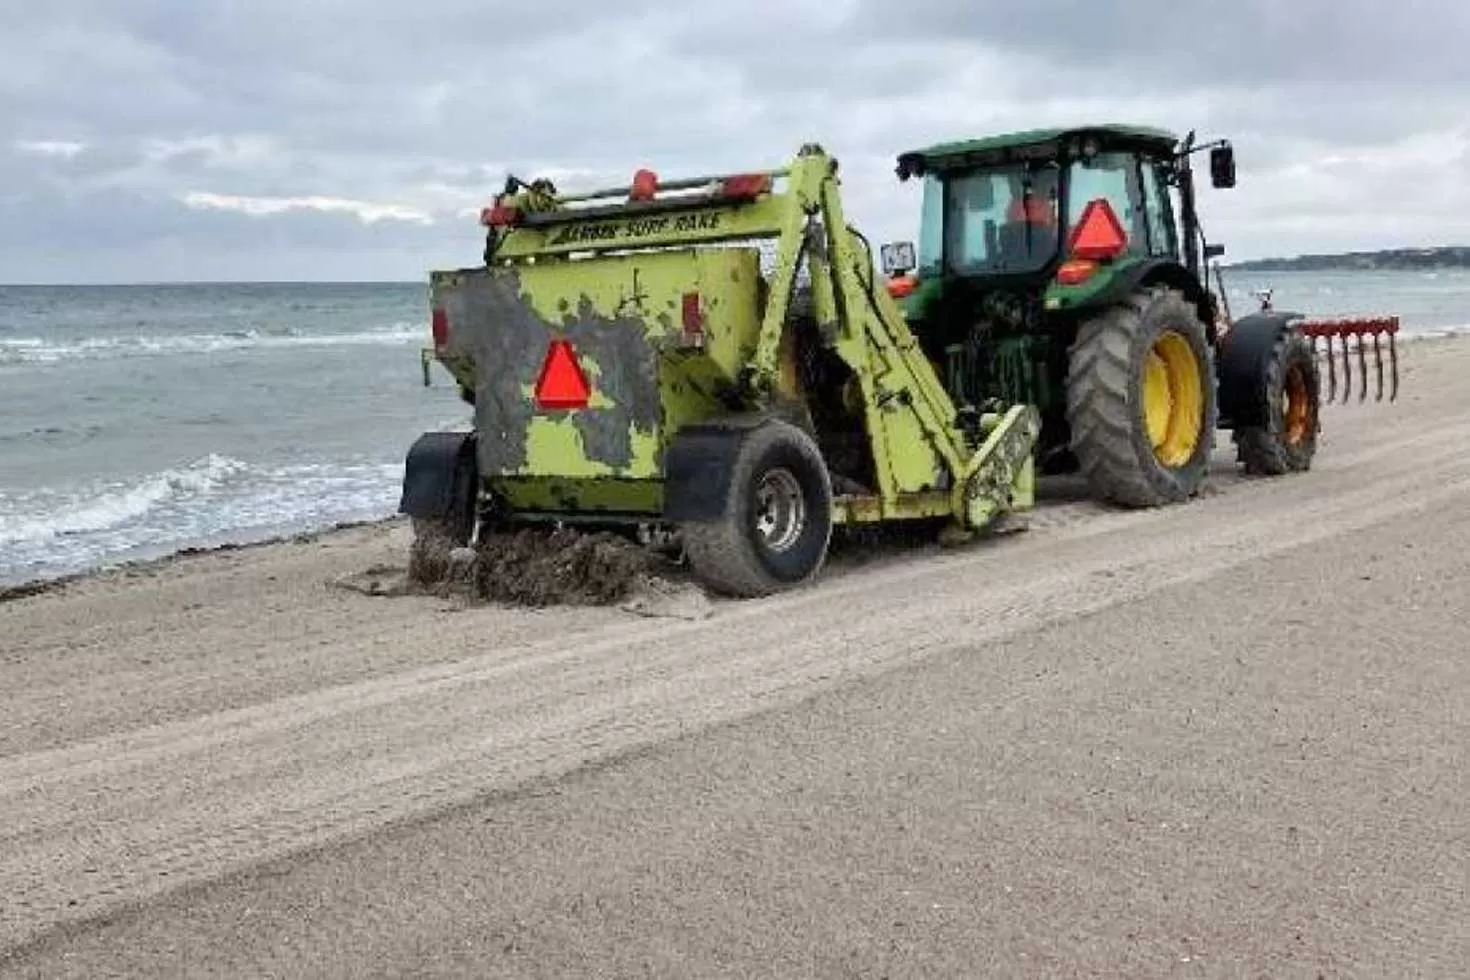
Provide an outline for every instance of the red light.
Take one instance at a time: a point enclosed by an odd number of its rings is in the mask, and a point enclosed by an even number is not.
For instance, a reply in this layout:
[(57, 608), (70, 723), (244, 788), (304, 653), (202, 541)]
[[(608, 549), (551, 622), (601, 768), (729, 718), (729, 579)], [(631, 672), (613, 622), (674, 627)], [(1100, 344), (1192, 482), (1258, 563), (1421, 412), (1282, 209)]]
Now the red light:
[(729, 177), (723, 180), (721, 186), (721, 196), (730, 200), (752, 201), (771, 190), (772, 184), (771, 176), (765, 174), (744, 174)]
[(1059, 284), (1066, 286), (1074, 286), (1083, 283), (1097, 271), (1098, 267), (1097, 263), (1091, 260), (1079, 260), (1075, 259), (1064, 262), (1058, 270), (1056, 277)]
[(1074, 258), (1088, 260), (1108, 260), (1116, 257), (1126, 249), (1127, 243), (1126, 233), (1113, 210), (1106, 200), (1099, 198), (1088, 203), (1072, 234), (1069, 246), (1070, 255)]
[(431, 329), (434, 346), (442, 349), (448, 343), (449, 327), (447, 313), (442, 308), (433, 308), (431, 316)]
[(480, 216), (480, 222), (483, 226), (502, 228), (511, 226), (518, 223), (520, 219), (520, 213), (517, 208), (505, 206), (498, 198), (491, 208), (482, 209)]
[(535, 391), (536, 402), (543, 409), (572, 409), (587, 407), (590, 397), (590, 385), (580, 365), (570, 342), (565, 340), (553, 340), (551, 344), (541, 370)]
[(702, 345), (704, 337), (704, 316), (700, 306), (700, 294), (696, 292), (687, 292), (682, 295), (682, 323), (685, 343), (697, 346)]
[(917, 287), (918, 281), (912, 274), (891, 279), (887, 283), (886, 288), (891, 297), (898, 299), (904, 298), (912, 294)]
[(650, 201), (655, 198), (658, 184), (658, 178), (655, 172), (647, 169), (640, 169), (634, 175), (629, 196), (629, 201)]

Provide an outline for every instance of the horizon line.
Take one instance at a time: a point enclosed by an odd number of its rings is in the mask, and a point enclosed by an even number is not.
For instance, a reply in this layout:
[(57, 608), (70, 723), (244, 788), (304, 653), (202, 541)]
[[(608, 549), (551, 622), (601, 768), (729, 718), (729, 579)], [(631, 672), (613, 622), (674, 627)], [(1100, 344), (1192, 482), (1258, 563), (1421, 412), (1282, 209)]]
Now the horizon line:
[(0, 282), (0, 288), (52, 288), (57, 287), (80, 288), (148, 287), (165, 286), (230, 286), (234, 285), (311, 286), (339, 285), (352, 286), (391, 285), (428, 285), (427, 280), (403, 279), (366, 279), (360, 280), (338, 279), (177, 279), (173, 280), (62, 281)]

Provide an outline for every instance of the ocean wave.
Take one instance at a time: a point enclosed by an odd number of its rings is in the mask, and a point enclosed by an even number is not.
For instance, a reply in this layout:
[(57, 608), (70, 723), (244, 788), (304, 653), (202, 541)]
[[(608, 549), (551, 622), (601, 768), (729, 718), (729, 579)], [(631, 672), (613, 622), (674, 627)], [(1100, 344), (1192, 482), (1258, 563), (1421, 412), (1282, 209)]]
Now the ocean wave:
[(11, 514), (0, 511), (0, 545), (45, 541), (53, 538), (103, 531), (137, 520), (169, 502), (209, 493), (231, 477), (249, 469), (246, 463), (229, 457), (212, 455), (185, 468), (162, 471), (132, 483), (112, 483), (83, 493), (75, 492), (56, 494), (43, 491), (22, 495), (14, 501), (0, 503)]
[(347, 462), (260, 466), (224, 455), (211, 455), (184, 466), (153, 473), (128, 482), (0, 494), (0, 580), (23, 580), (105, 566), (117, 561), (170, 554), (184, 548), (316, 529), (340, 522), (391, 516), (396, 511), (402, 476), (402, 463)]
[(123, 358), (186, 355), (257, 349), (374, 346), (396, 346), (427, 342), (427, 329), (421, 325), (402, 323), (380, 329), (342, 333), (299, 333), (290, 329), (229, 331), (215, 334), (142, 335), (90, 337), (62, 341), (36, 337), (14, 337), (0, 339), (0, 364), (46, 364), (82, 360), (109, 360)]

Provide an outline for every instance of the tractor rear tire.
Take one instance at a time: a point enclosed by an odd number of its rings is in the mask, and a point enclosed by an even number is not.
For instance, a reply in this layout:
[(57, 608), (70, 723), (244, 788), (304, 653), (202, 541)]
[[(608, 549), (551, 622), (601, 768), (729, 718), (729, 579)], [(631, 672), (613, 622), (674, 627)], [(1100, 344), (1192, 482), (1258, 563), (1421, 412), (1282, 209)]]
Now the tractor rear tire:
[(1071, 449), (1095, 497), (1106, 502), (1127, 507), (1153, 507), (1182, 502), (1198, 493), (1208, 473), (1218, 415), (1213, 351), (1195, 306), (1177, 290), (1155, 287), (1142, 290), (1083, 324), (1071, 350), (1067, 387), (1067, 416), (1071, 432)]
[(1316, 451), (1320, 422), (1320, 376), (1311, 344), (1296, 329), (1282, 332), (1271, 351), (1265, 369), (1264, 385), (1269, 417), (1265, 426), (1240, 427), (1234, 434), (1239, 459), (1247, 474), (1273, 476), (1309, 470)]
[(715, 592), (741, 598), (768, 596), (812, 580), (824, 565), (832, 533), (832, 490), (830, 474), (816, 443), (806, 432), (785, 422), (768, 421), (740, 440), (719, 518), (711, 521), (688, 522), (682, 526), (685, 552), (696, 577)]

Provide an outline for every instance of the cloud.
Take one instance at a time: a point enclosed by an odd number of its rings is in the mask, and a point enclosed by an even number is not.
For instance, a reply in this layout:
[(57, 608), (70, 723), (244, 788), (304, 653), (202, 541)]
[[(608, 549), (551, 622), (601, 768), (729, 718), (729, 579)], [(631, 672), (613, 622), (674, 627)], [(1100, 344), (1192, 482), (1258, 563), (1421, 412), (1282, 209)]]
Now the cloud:
[(401, 205), (350, 200), (318, 196), (277, 198), (267, 197), (245, 197), (192, 191), (179, 198), (187, 207), (198, 209), (212, 209), (237, 212), (255, 217), (272, 216), (299, 210), (351, 214), (365, 225), (383, 221), (409, 222), (427, 225), (434, 224), (434, 217), (425, 211)]
[(0, 223), (0, 280), (311, 277), (420, 279), (430, 266), (474, 262), (481, 244), (474, 216), (508, 173), (551, 176), (568, 189), (621, 181), (642, 165), (666, 174), (709, 173), (780, 164), (804, 142), (818, 140), (841, 158), (850, 214), (876, 240), (914, 234), (917, 188), (894, 181), (895, 154), (930, 141), (1054, 123), (1127, 119), (1235, 141), (1241, 186), (1203, 195), (1203, 218), (1234, 257), (1470, 240), (1465, 106), (1470, 88), (1457, 45), (1470, 29), (1470, 7), (1453, 0), (1345, 0), (1131, 1), (1125, 5), (1039, 0), (1023, 5), (987, 0), (749, 0), (738, 5), (639, 0), (603, 5), (577, 0), (542, 0), (529, 9), (486, 0), (346, 1), (74, 0), (65, 5), (19, 4), (0, 45)]
[(86, 144), (81, 142), (69, 140), (17, 140), (14, 144), (15, 148), (23, 153), (49, 157), (73, 158), (86, 149)]

